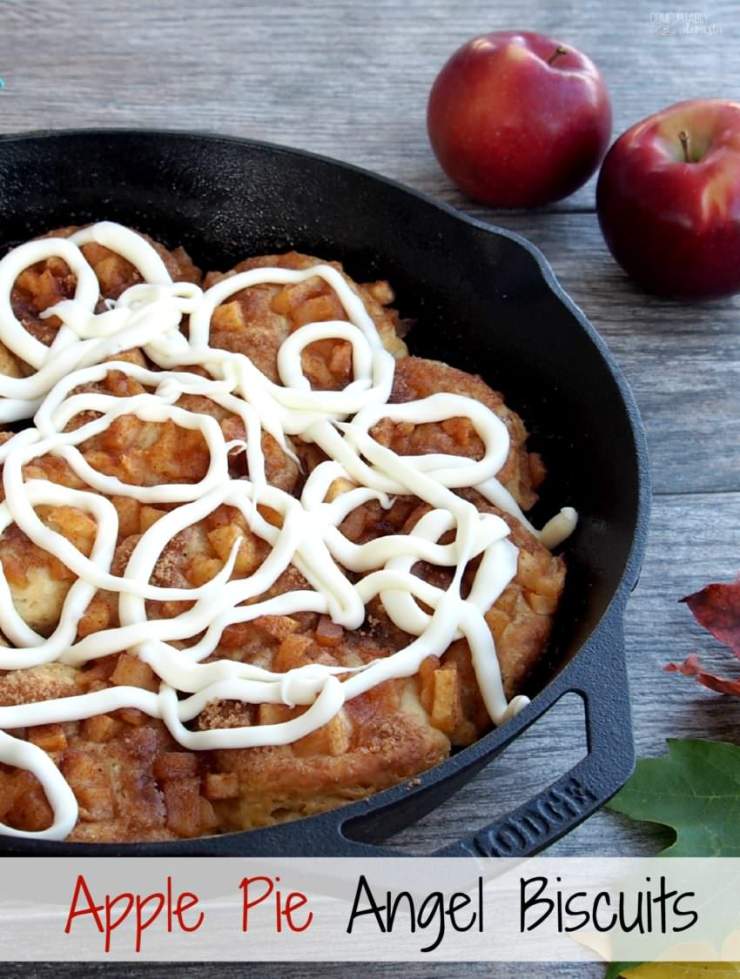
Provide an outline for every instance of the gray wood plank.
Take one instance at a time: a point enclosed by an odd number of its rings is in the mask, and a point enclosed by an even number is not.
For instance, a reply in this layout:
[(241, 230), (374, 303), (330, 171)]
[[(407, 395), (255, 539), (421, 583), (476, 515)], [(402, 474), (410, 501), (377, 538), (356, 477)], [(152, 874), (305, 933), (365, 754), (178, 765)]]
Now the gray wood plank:
[[(645, 297), (629, 284), (607, 254), (593, 212), (593, 182), (555, 208), (537, 213), (495, 213), (464, 201), (440, 173), (427, 145), (424, 122), (425, 98), (434, 75), (455, 46), (478, 32), (513, 26), (533, 26), (582, 47), (602, 67), (614, 101), (615, 134), (644, 115), (685, 96), (735, 96), (740, 57), (737, 39), (740, 16), (735, 0), (712, 0), (692, 22), (693, 0), (672, 0), (667, 9), (625, 0), (601, 4), (552, 3), (547, 0), (469, 0), (464, 5), (446, 0), (378, 0), (371, 4), (337, 0), (299, 0), (295, 3), (164, 0), (152, 5), (144, 0), (100, 0), (92, 7), (79, 0), (0, 0), (0, 131), (62, 126), (127, 125), (207, 129), (301, 146), (369, 167), (531, 237), (544, 251), (566, 287), (604, 335), (633, 385), (648, 429), (657, 492), (651, 540), (641, 582), (627, 613), (627, 640), (638, 751), (657, 755), (666, 736), (688, 735), (737, 740), (740, 703), (713, 695), (661, 671), (662, 663), (700, 649), (718, 667), (726, 658), (718, 645), (706, 637), (676, 600), (711, 579), (729, 578), (736, 572), (740, 527), (740, 412), (738, 300), (686, 307)], [(394, 844), (421, 853), (479, 826), (487, 817), (524, 799), (577, 759), (583, 749), (580, 706), (573, 700), (545, 720), (439, 812), (397, 837)], [(665, 835), (601, 812), (554, 847), (551, 853), (652, 853), (665, 842)], [(364, 966), (370, 976), (490, 976), (527, 979), (573, 976), (572, 966), (422, 966)], [(345, 976), (346, 966), (177, 966), (183, 976)], [(131, 975), (132, 966), (9, 967), (7, 975)], [(135, 969), (156, 979), (173, 974), (170, 965), (154, 965)], [(604, 975), (600, 966), (578, 968), (583, 979)]]
[(603, 335), (631, 383), (648, 432), (655, 492), (668, 493), (740, 491), (740, 297), (699, 304), (684, 304), (649, 296), (632, 284), (610, 256), (593, 213), (567, 214), (499, 214), (494, 215), (500, 225), (525, 235), (541, 248), (565, 287)]
[[(124, 124), (206, 128), (293, 143), (372, 167), (528, 235), (541, 246), (565, 284), (607, 338), (635, 388), (649, 430), (657, 492), (740, 490), (740, 337), (737, 300), (704, 305), (684, 306), (647, 297), (632, 287), (608, 255), (593, 214), (494, 212), (467, 204), (447, 187), (427, 148), (423, 122), (424, 99), (430, 79), (448, 49), (469, 34), (507, 22), (476, 0), (462, 8), (438, 0), (398, 5), (388, 0), (373, 5), (343, 4), (337, 0), (292, 5), (289, 15), (274, 5), (255, 1), (228, 15), (222, 0), (200, 10), (191, 2), (188, 16), (175, 15), (175, 3), (130, 4), (130, 30), (121, 32), (117, 5), (108, 0), (97, 3), (93, 29), (82, 31), (76, 19), (80, 3), (5, 3), (0, 47), (0, 71), (7, 79), (0, 97), (0, 128), (6, 131), (37, 126)], [(516, 16), (554, 32), (561, 28), (602, 59), (614, 86), (618, 126), (687, 89), (682, 77), (690, 60), (692, 94), (727, 92), (733, 63), (740, 69), (740, 49), (725, 36), (738, 22), (733, 4), (715, 3), (704, 26), (721, 28), (724, 34), (686, 33), (678, 16), (693, 8), (674, 3), (665, 37), (647, 9), (623, 0), (602, 20), (581, 6), (559, 15), (532, 1)], [(614, 25), (629, 23), (636, 40), (626, 53), (615, 38)], [(332, 57), (326, 57), (330, 26), (339, 12), (342, 42), (331, 44)], [(36, 56), (39, 50), (53, 51), (54, 85), (49, 84), (49, 62)], [(592, 196), (584, 191), (566, 206), (588, 206)], [(35, 37), (32, 46), (15, 43), (28, 31)]]
[[(353, 974), (372, 979), (449, 979), (462, 976), (485, 977), (489, 979), (574, 979), (574, 966), (567, 964), (503, 964), (467, 963), (461, 964), (405, 963), (364, 964), (360, 972), (355, 965), (349, 967)], [(178, 963), (176, 967), (177, 976), (183, 979), (229, 979), (246, 976), (262, 979), (306, 979), (316, 977), (323, 979), (347, 979), (348, 965), (331, 963), (311, 964), (288, 963), (242, 964), (228, 963), (208, 964)], [(75, 965), (51, 963), (31, 966), (12, 964), (4, 966), (6, 979), (23, 979), (32, 975), (36, 979), (73, 979), (81, 975), (88, 979), (128, 979), (133, 975), (147, 979), (172, 979), (173, 966), (165, 964), (95, 964)], [(578, 966), (578, 979), (603, 979), (604, 967), (598, 964)]]
[[(680, 20), (698, 9), (694, 0), (674, 0), (662, 7), (625, 0), (604, 4), (553, 3), (548, 0), (502, 0), (494, 6), (484, 0), (445, 0), (376, 0), (372, 3), (326, 0), (293, 3), (172, 0), (99, 1), (92, 7), (78, 0), (5, 0), (0, 5), (0, 73), (7, 82), (1, 98), (0, 128), (5, 131), (51, 126), (132, 125), (207, 129), (298, 145), (373, 168), (456, 202), (461, 200), (440, 173), (427, 145), (424, 118), (427, 93), (437, 72), (454, 48), (472, 36), (496, 29), (529, 28), (551, 34), (585, 50), (602, 69), (613, 99), (615, 135), (643, 116), (682, 98), (736, 95), (740, 48), (735, 42), (739, 17), (735, 0), (716, 0), (702, 7), (704, 21)], [(589, 207), (593, 200), (593, 182), (566, 203), (565, 207)]]
[[(289, 12), (259, 0), (236, 9), (220, 0), (203, 8), (191, 2), (184, 17), (180, 3), (129, 3), (128, 30), (122, 31), (118, 5), (109, 0), (97, 3), (91, 29), (81, 30), (80, 3), (5, 3), (0, 47), (0, 72), (7, 80), (0, 97), (0, 128), (5, 131), (38, 126), (121, 124), (205, 128), (293, 143), (378, 169), (530, 236), (540, 244), (565, 284), (607, 338), (633, 384), (649, 427), (657, 492), (740, 490), (740, 410), (738, 300), (702, 306), (682, 306), (646, 297), (632, 287), (609, 257), (592, 214), (492, 212), (465, 204), (440, 175), (427, 147), (423, 116), (427, 86), (449, 49), (470, 34), (511, 23), (505, 3), (494, 16), (487, 4), (382, 0), (374, 5), (341, 3), (337, 0), (292, 4)], [(567, 16), (550, 10), (551, 5), (530, 0), (515, 16), (554, 33), (565, 32), (604, 63), (617, 107), (617, 128), (680, 93), (727, 94), (740, 60), (740, 49), (727, 36), (739, 23), (733, 3), (715, 2), (703, 22), (681, 21), (694, 7), (675, 2), (665, 18), (629, 0), (609, 5), (609, 15), (599, 18), (586, 6), (568, 5)], [(592, 199), (590, 190), (569, 201), (567, 206), (586, 207)], [(49, 85), (49, 62), (36, 52), (53, 51), (54, 85)], [(626, 23), (635, 42), (625, 51), (621, 40)], [(331, 28), (338, 25), (342, 39), (330, 42)], [(33, 35), (34, 45), (17, 43), (27, 32)], [(691, 63), (690, 90), (684, 77)]]

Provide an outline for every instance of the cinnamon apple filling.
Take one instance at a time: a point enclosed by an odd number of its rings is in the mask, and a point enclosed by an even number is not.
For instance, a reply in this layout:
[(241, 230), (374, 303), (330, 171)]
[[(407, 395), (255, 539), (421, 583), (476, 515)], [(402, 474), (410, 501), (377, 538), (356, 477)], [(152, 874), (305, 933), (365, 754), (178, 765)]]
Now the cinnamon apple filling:
[(545, 648), (566, 574), (563, 559), (550, 553), (575, 526), (575, 511), (566, 507), (540, 532), (525, 519), (545, 472), (540, 458), (527, 452), (525, 425), (483, 381), (444, 365), (408, 356), (387, 283), (355, 284), (338, 265), (295, 253), (247, 260), (225, 275), (201, 275), (181, 249), (172, 252), (120, 224), (102, 223), (52, 234), (14, 249), (0, 262), (0, 420), (25, 424), (0, 444), (3, 496), (0, 519), (0, 833), (75, 841), (158, 840), (250, 828), (326, 810), (416, 775), (519, 711), (527, 701), (518, 691)]

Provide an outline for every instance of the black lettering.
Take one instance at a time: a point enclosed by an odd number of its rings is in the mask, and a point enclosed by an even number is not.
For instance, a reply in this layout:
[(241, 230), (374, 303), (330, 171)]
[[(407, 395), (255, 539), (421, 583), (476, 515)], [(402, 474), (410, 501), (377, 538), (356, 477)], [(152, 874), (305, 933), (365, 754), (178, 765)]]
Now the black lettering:
[[(545, 921), (553, 911), (555, 904), (550, 898), (541, 897), (548, 885), (547, 877), (534, 877), (528, 879), (520, 878), (520, 932), (532, 931)], [(538, 905), (545, 905), (547, 909), (543, 912), (535, 923), (527, 925), (527, 912)], [(527, 896), (528, 888), (532, 885), (540, 885), (532, 897)]]
[(408, 909), (410, 920), (410, 930), (412, 934), (416, 932), (416, 915), (414, 901), (411, 895), (408, 891), (401, 891), (392, 899), (389, 891), (387, 895), (388, 906), (387, 919), (387, 932), (392, 932), (395, 925), (395, 919), (400, 905), (403, 899), (408, 903)]
[[(377, 924), (381, 932), (385, 933), (386, 929), (380, 912), (385, 910), (385, 905), (378, 905), (370, 888), (365, 875), (360, 875), (346, 932), (352, 934), (355, 919), (369, 914), (374, 916)], [(361, 910), (360, 911), (359, 907), (363, 893), (370, 906)]]
[(661, 876), (660, 881), (660, 895), (654, 899), (660, 910), (660, 934), (666, 934), (668, 930), (667, 916), (668, 904), (679, 895), (677, 890), (666, 891), (666, 886), (667, 882), (665, 876)]
[[(638, 891), (636, 897), (636, 909), (633, 917), (631, 921), (627, 920), (628, 916), (625, 907), (624, 894), (620, 895), (619, 906), (619, 923), (622, 931), (629, 933), (637, 929), (640, 934), (645, 934), (645, 928), (643, 918), (643, 893)], [(648, 916), (650, 916), (650, 903), (648, 899), (647, 908), (648, 906)]]
[(681, 902), (696, 897), (696, 892), (686, 892), (678, 895), (675, 900), (673, 906), (674, 915), (681, 917), (688, 917), (690, 921), (680, 926), (673, 925), (673, 933), (679, 933), (692, 927), (698, 922), (699, 918), (698, 914), (694, 909), (682, 910), (680, 907)]
[(574, 902), (581, 898), (588, 898), (587, 892), (583, 891), (579, 891), (570, 895), (565, 902), (565, 912), (569, 919), (576, 917), (581, 919), (578, 924), (574, 923), (565, 926), (564, 931), (567, 933), (577, 931), (587, 926), (590, 920), (590, 912), (585, 909), (579, 910), (574, 906)]
[(447, 913), (450, 919), (450, 924), (454, 931), (459, 932), (464, 932), (471, 929), (476, 923), (477, 916), (475, 912), (471, 912), (470, 919), (465, 925), (458, 922), (456, 915), (470, 904), (472, 900), (470, 895), (460, 892), (455, 892), (450, 899), (449, 906)]
[[(417, 919), (420, 929), (426, 929), (437, 918), (437, 933), (436, 938), (431, 944), (421, 947), (420, 952), (429, 952), (435, 950), (443, 940), (445, 932), (444, 901), (442, 892), (434, 892), (425, 898), (419, 910)], [(429, 905), (429, 912), (427, 915), (427, 905)]]
[(601, 902), (605, 903), (608, 909), (611, 910), (611, 898), (609, 892), (603, 891), (597, 894), (593, 904), (592, 919), (593, 927), (600, 932), (605, 932), (614, 928), (618, 919), (616, 912), (612, 911), (610, 916), (608, 925), (602, 925), (599, 921), (599, 906)]

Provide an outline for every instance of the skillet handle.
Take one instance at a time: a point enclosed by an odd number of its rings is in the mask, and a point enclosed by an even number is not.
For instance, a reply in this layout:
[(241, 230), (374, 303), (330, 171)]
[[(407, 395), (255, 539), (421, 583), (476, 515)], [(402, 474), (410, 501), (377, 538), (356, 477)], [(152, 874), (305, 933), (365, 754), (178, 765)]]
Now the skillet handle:
[[(504, 746), (541, 718), (568, 692), (580, 695), (584, 703), (588, 754), (571, 769), (520, 807), (499, 817), (478, 832), (439, 849), (428, 856), (475, 857), (525, 857), (537, 853), (570, 831), (604, 804), (623, 785), (634, 769), (635, 759), (625, 658), (622, 603), (617, 603), (567, 668), (555, 677), (528, 709), (507, 723)], [(327, 818), (337, 820), (326, 826), (325, 848), (326, 854), (359, 857), (406, 857), (414, 854), (379, 844), (361, 830), (363, 819), (341, 820), (341, 808)], [(408, 822), (402, 818), (398, 825)]]
[[(622, 619), (623, 609), (620, 604), (607, 615), (593, 636), (566, 669), (556, 676), (530, 707), (506, 724), (506, 745), (545, 714), (565, 694), (573, 691), (582, 697), (585, 707), (588, 753), (577, 765), (524, 805), (499, 818), (475, 834), (434, 852), (431, 856), (473, 857), (488, 856), (524, 857), (536, 853), (557, 840), (606, 802), (624, 783), (634, 769), (634, 751), (625, 663)], [(401, 858), (414, 855), (372, 841), (372, 837), (357, 832), (364, 820), (356, 816), (347, 818), (341, 808), (295, 824), (298, 832), (286, 834), (286, 825), (199, 839), (118, 847), (105, 844), (106, 855), (167, 856), (325, 856)], [(2, 855), (70, 856), (69, 843), (3, 838), (0, 847)], [(103, 856), (99, 844), (75, 843), (75, 856)], [(409, 822), (405, 816), (397, 821), (384, 805), (381, 817), (390, 832)], [(429, 791), (429, 805), (421, 799), (422, 812), (434, 809), (433, 792)], [(372, 817), (373, 801), (368, 799), (368, 816)]]
[(635, 756), (631, 730), (631, 716), (625, 660), (623, 623), (620, 609), (606, 628), (602, 628), (579, 654), (554, 696), (533, 720), (537, 720), (566, 693), (575, 692), (583, 698), (585, 712), (588, 754), (570, 770), (526, 803), (497, 819), (475, 834), (435, 851), (434, 856), (522, 857), (533, 854), (552, 844), (603, 805), (623, 785), (634, 769)]

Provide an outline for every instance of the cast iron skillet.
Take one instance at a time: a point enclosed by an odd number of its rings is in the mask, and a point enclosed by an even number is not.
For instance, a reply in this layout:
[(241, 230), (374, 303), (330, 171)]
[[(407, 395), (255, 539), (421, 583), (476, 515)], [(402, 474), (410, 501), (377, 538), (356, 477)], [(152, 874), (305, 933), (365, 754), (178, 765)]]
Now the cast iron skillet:
[(585, 700), (588, 753), (574, 768), (524, 805), (468, 837), (438, 851), (443, 855), (524, 855), (534, 853), (563, 835), (605, 802), (625, 782), (634, 764), (622, 625), (625, 602), (637, 579), (646, 536), (649, 482), (644, 434), (632, 395), (600, 337), (561, 288), (540, 252), (520, 236), (484, 224), (368, 172), (307, 153), (258, 142), (202, 134), (105, 130), (48, 132), (0, 137), (0, 245), (5, 246), (57, 226), (110, 218), (147, 232), (171, 246), (182, 244), (205, 269), (225, 269), (246, 256), (292, 248), (342, 261), (355, 279), (389, 278), (402, 314), (418, 321), (410, 337), (412, 351), (482, 375), (524, 418), (550, 470), (545, 493), (534, 519), (566, 503), (577, 506), (581, 524), (567, 547), (569, 577), (552, 644), (549, 668), (533, 682), (534, 701), (515, 719), (416, 779), (336, 811), (275, 827), (201, 839), (153, 844), (70, 844), (0, 838), (2, 853), (51, 855), (366, 855), (393, 852), (374, 845), (441, 803), (570, 690)]

